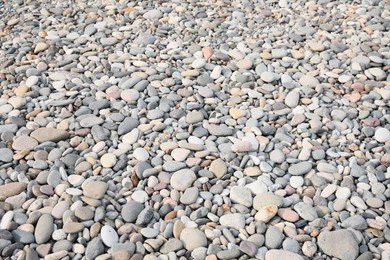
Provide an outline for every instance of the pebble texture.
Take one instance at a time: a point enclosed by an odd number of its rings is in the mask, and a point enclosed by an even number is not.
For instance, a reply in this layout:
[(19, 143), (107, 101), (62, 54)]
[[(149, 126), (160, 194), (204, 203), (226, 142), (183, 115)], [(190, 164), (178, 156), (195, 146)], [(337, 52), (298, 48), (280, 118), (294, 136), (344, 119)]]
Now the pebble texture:
[(336, 1), (323, 0), (203, 1), (54, 0), (50, 1), (8, 0), (0, 3), (0, 259), (132, 259), (194, 259), (198, 260), (233, 259), (390, 259), (390, 185), (390, 61), (390, 6), (388, 0)]

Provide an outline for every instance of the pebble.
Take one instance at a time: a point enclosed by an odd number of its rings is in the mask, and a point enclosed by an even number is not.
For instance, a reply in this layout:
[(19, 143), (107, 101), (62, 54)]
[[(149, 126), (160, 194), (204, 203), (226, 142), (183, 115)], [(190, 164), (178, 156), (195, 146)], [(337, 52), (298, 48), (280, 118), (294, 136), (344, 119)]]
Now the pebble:
[(53, 227), (54, 222), (53, 217), (49, 214), (43, 214), (39, 219), (36, 225), (34, 233), (35, 240), (37, 244), (42, 244), (47, 243), (50, 239), (54, 230), (54, 225)]
[(191, 251), (197, 248), (207, 246), (207, 239), (204, 233), (201, 231), (197, 229), (189, 228), (185, 228), (181, 231), (180, 235), (180, 239), (183, 243), (186, 250)]
[(277, 2), (266, 1), (260, 6), (244, 1), (187, 4), (173, 1), (152, 5), (146, 3), (128, 4), (123, 1), (113, 4), (106, 0), (86, 5), (70, 1), (58, 6), (49, 2), (42, 9), (36, 1), (14, 0), (2, 5), (0, 84), (2, 88), (0, 106), (0, 258), (9, 259), (185, 259), (301, 259), (305, 258), (370, 259), (389, 259), (388, 198), (389, 136), (388, 32), (381, 1), (350, 4), (329, 1), (309, 2), (281, 0)]
[(299, 175), (303, 175), (309, 172), (312, 168), (312, 164), (309, 162), (298, 162), (300, 163), (293, 164), (288, 168), (288, 172), (292, 175), (296, 176)]
[(375, 136), (374, 136), (376, 141), (383, 143), (386, 143), (389, 139), (390, 141), (390, 131), (388, 129), (384, 128), (378, 128), (375, 132)]
[(118, 243), (119, 239), (118, 235), (113, 227), (109, 226), (110, 225), (106, 225), (102, 227), (101, 232), (101, 238), (103, 243), (108, 247), (112, 247), (113, 244)]
[(247, 207), (251, 207), (252, 205), (252, 197), (250, 189), (244, 187), (234, 186), (230, 191), (230, 197), (232, 201), (232, 202), (237, 203), (243, 205)]
[(35, 139), (40, 143), (46, 142), (49, 141), (56, 142), (67, 139), (69, 136), (69, 132), (66, 131), (61, 129), (50, 128), (44, 127), (46, 128), (39, 128), (33, 131), (30, 135), (31, 137)]
[(265, 255), (265, 260), (275, 260), (282, 259), (299, 260), (303, 260), (304, 258), (304, 257), (296, 253), (291, 252), (283, 250), (277, 249), (272, 249), (268, 251), (267, 251)]
[(352, 259), (356, 259), (359, 253), (359, 247), (352, 232), (348, 230), (342, 229), (343, 230), (329, 231), (324, 231), (319, 234), (318, 239), (318, 245), (321, 250), (327, 255), (336, 257), (342, 260)]
[(210, 170), (217, 178), (221, 178), (227, 173), (228, 169), (226, 164), (222, 159), (218, 158), (212, 162), (210, 166)]
[(273, 205), (277, 207), (281, 207), (283, 204), (283, 202), (282, 197), (279, 196), (275, 194), (268, 192), (264, 192), (266, 193), (261, 193), (255, 196), (253, 202), (253, 208), (257, 210), (260, 210), (265, 207), (271, 205)]
[(230, 227), (238, 230), (244, 228), (245, 224), (245, 217), (242, 215), (238, 213), (234, 213), (232, 214), (227, 214), (220, 217), (220, 220), (219, 220), (222, 226)]
[(282, 244), (283, 240), (283, 235), (281, 231), (276, 227), (272, 226), (269, 226), (265, 234), (265, 245), (269, 248), (274, 249), (276, 249)]
[(312, 221), (318, 218), (318, 215), (316, 211), (312, 206), (308, 204), (303, 202), (300, 202), (294, 205), (294, 209), (299, 215), (299, 216), (308, 221)]
[(196, 176), (194, 172), (192, 170), (186, 169), (182, 169), (173, 173), (171, 178), (170, 181), (171, 184), (174, 189), (179, 191), (183, 191), (190, 187), (195, 180), (196, 180)]

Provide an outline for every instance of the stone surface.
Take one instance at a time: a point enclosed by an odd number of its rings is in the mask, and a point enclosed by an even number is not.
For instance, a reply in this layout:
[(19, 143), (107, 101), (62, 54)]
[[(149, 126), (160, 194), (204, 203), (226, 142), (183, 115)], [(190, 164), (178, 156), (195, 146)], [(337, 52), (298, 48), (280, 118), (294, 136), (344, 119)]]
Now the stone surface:
[(338, 230), (334, 231), (322, 231), (318, 237), (318, 245), (321, 250), (327, 255), (336, 257), (342, 260), (352, 259), (356, 259), (359, 253), (359, 248), (354, 236), (349, 230)]

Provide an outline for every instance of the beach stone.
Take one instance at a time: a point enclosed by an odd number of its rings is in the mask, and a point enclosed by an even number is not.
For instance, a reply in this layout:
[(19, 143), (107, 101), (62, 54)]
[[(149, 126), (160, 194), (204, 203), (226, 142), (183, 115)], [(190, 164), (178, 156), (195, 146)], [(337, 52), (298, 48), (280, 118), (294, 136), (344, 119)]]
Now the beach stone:
[(47, 43), (43, 42), (38, 42), (35, 47), (34, 50), (34, 54), (37, 54), (48, 49), (49, 47), (49, 45)]
[(184, 193), (180, 198), (180, 202), (186, 205), (189, 205), (195, 203), (198, 198), (199, 192), (198, 188), (196, 187), (189, 187), (191, 188), (187, 188)]
[(207, 246), (207, 239), (204, 233), (201, 231), (197, 229), (189, 228), (184, 228), (180, 234), (180, 239), (183, 243), (186, 250), (191, 251), (197, 248)]
[(23, 182), (14, 182), (10, 183), (4, 184), (0, 186), (0, 198), (6, 198), (14, 196), (19, 194), (27, 188), (27, 184)]
[(218, 178), (222, 178), (227, 172), (228, 171), (226, 163), (222, 160), (223, 159), (218, 158), (211, 163), (210, 167), (210, 171)]
[(95, 260), (97, 256), (101, 255), (104, 251), (104, 246), (101, 238), (100, 237), (96, 237), (92, 239), (87, 245), (85, 253), (85, 256), (87, 260)]
[(359, 253), (359, 247), (357, 242), (352, 232), (348, 230), (342, 229), (341, 230), (331, 231), (324, 231), (319, 234), (317, 242), (320, 249), (327, 255), (336, 257), (342, 260), (356, 259)]
[(107, 247), (111, 247), (114, 244), (119, 242), (119, 237), (117, 233), (114, 228), (108, 225), (106, 225), (102, 227), (101, 232), (101, 237), (102, 241)]
[(210, 124), (208, 128), (207, 128), (209, 132), (211, 135), (220, 136), (231, 136), (233, 134), (233, 130), (226, 125), (218, 125)]
[(304, 260), (304, 257), (296, 253), (291, 252), (283, 250), (277, 249), (270, 249), (272, 250), (268, 250), (265, 255), (265, 260), (278, 260), (282, 259), (297, 260)]
[(384, 143), (388, 141), (389, 139), (390, 141), (390, 131), (388, 129), (384, 128), (378, 128), (375, 132), (375, 136), (374, 136), (376, 141)]
[(313, 88), (317, 87), (320, 83), (319, 82), (315, 77), (308, 75), (304, 75), (299, 79), (299, 83), (303, 86), (306, 87)]
[(115, 155), (110, 153), (107, 153), (103, 155), (100, 160), (103, 167), (111, 168), (112, 167), (116, 164), (117, 160), (117, 159)]
[(83, 230), (84, 229), (84, 225), (82, 223), (74, 222), (68, 222), (63, 225), (63, 231), (66, 233), (77, 233)]
[(278, 216), (287, 221), (291, 222), (295, 222), (299, 220), (299, 215), (294, 210), (287, 208), (282, 208), (278, 209)]
[(53, 217), (49, 214), (43, 214), (39, 219), (36, 225), (34, 233), (35, 240), (37, 244), (42, 244), (47, 243), (50, 239), (54, 230), (54, 221)]
[(49, 128), (45, 127), (47, 128), (39, 128), (33, 131), (30, 135), (31, 137), (35, 139), (40, 143), (46, 142), (49, 141), (56, 142), (67, 139), (69, 137), (69, 133), (67, 131), (60, 129)]
[(172, 150), (171, 155), (174, 160), (179, 161), (185, 161), (187, 159), (191, 152), (190, 150), (182, 148), (176, 148)]
[(286, 105), (291, 108), (295, 108), (299, 103), (300, 98), (300, 94), (296, 91), (291, 91), (286, 95), (285, 102)]
[(163, 244), (164, 245), (160, 248), (160, 252), (164, 254), (167, 254), (171, 252), (175, 252), (181, 250), (183, 247), (183, 243), (181, 240), (174, 238), (170, 238), (167, 242)]
[(299, 216), (308, 221), (312, 221), (318, 218), (318, 215), (315, 209), (310, 205), (306, 203), (302, 202), (298, 202), (298, 203), (294, 205), (294, 209), (299, 215)]
[(38, 143), (35, 139), (25, 135), (23, 135), (14, 140), (12, 147), (15, 151), (16, 150), (20, 151), (24, 149), (33, 150), (38, 144)]
[(172, 176), (170, 182), (173, 188), (179, 191), (183, 191), (190, 187), (195, 180), (196, 180), (196, 176), (194, 172), (192, 170), (186, 169), (181, 169), (183, 170), (176, 171)]
[(222, 216), (221, 216), (219, 220), (222, 226), (230, 227), (238, 230), (244, 228), (245, 226), (245, 217), (242, 215), (238, 213), (234, 213), (232, 214), (226, 214)]
[(256, 220), (265, 222), (266, 223), (267, 223), (277, 214), (278, 210), (277, 206), (273, 205), (269, 205), (267, 206), (266, 206), (261, 209), (256, 213), (255, 218)]
[(260, 210), (265, 207), (270, 205), (274, 205), (278, 207), (278, 208), (282, 206), (283, 204), (283, 200), (281, 196), (268, 192), (264, 192), (266, 193), (261, 193), (255, 196), (253, 202), (253, 208), (257, 210)]
[(254, 257), (256, 255), (258, 248), (256, 244), (252, 242), (248, 241), (242, 241), (240, 244), (239, 248), (242, 253), (249, 255), (247, 256)]
[(276, 249), (277, 248), (282, 244), (283, 240), (284, 237), (282, 233), (277, 227), (271, 226), (269, 226), (265, 234), (265, 244), (268, 248), (272, 249)]
[(14, 155), (11, 149), (5, 148), (0, 148), (0, 154), (1, 154), (0, 158), (0, 162), (6, 162), (4, 163), (12, 162), (13, 160), (13, 155)]
[(202, 113), (199, 111), (192, 111), (188, 113), (187, 112), (186, 118), (186, 122), (189, 124), (195, 124), (203, 121), (204, 119), (203, 113)]
[(274, 81), (275, 79), (275, 77), (273, 73), (271, 72), (266, 71), (262, 72), (260, 76), (263, 81), (269, 83)]
[(232, 202), (237, 203), (243, 205), (247, 207), (251, 207), (252, 205), (252, 197), (250, 189), (244, 187), (234, 186), (230, 191), (230, 200), (231, 198)]
[(137, 219), (137, 218), (140, 213), (144, 208), (144, 206), (142, 203), (134, 201), (130, 201), (129, 203), (125, 204), (122, 208), (121, 213), (123, 220), (130, 223), (134, 223)]
[(303, 175), (309, 172), (312, 168), (312, 164), (309, 162), (300, 162), (296, 164), (293, 164), (288, 168), (288, 172), (292, 175), (298, 176), (299, 175)]
[(363, 230), (367, 228), (367, 221), (360, 215), (355, 215), (343, 220), (341, 225), (346, 228), (352, 228), (358, 230)]
[(83, 194), (88, 197), (95, 199), (102, 199), (107, 191), (108, 185), (107, 183), (100, 181), (91, 181), (86, 184), (83, 189)]

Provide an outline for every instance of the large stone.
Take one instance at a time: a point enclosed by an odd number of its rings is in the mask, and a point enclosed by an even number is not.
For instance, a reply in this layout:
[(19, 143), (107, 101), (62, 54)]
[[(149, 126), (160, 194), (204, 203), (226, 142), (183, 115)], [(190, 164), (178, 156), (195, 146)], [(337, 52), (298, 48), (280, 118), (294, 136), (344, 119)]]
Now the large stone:
[(304, 260), (304, 258), (300, 255), (289, 251), (274, 249), (272, 249), (268, 251), (267, 252), (265, 255), (265, 260), (280, 260), (284, 259), (293, 260)]
[(359, 253), (359, 246), (352, 232), (348, 230), (340, 229), (342, 230), (330, 231), (325, 231), (321, 232), (317, 239), (318, 245), (323, 252), (327, 255), (336, 257), (342, 260), (347, 260), (356, 259)]
[(205, 235), (201, 230), (190, 228), (184, 228), (180, 234), (180, 239), (183, 243), (186, 250), (191, 251), (197, 248), (202, 247), (206, 247), (207, 245), (207, 239)]
[(104, 182), (100, 181), (91, 181), (86, 184), (83, 190), (83, 194), (88, 197), (95, 199), (102, 199), (107, 190), (108, 186), (108, 184)]
[(48, 141), (56, 142), (67, 139), (69, 137), (69, 133), (67, 131), (60, 129), (50, 128), (44, 127), (46, 128), (39, 128), (33, 131), (30, 135), (32, 137), (38, 141), (40, 143), (42, 143)]
[(12, 196), (17, 195), (23, 191), (27, 188), (27, 184), (23, 182), (16, 182), (12, 183), (8, 183), (3, 185), (0, 185), (0, 198), (4, 197), (5, 198), (11, 197)]
[(196, 180), (196, 176), (194, 172), (192, 170), (186, 169), (181, 169), (183, 170), (176, 171), (172, 176), (170, 182), (172, 187), (177, 190), (179, 191), (183, 191), (191, 186), (194, 181)]
[(54, 230), (54, 226), (53, 225), (54, 221), (52, 216), (49, 214), (43, 214), (39, 219), (35, 228), (34, 234), (36, 243), (39, 244), (43, 244), (49, 241)]

